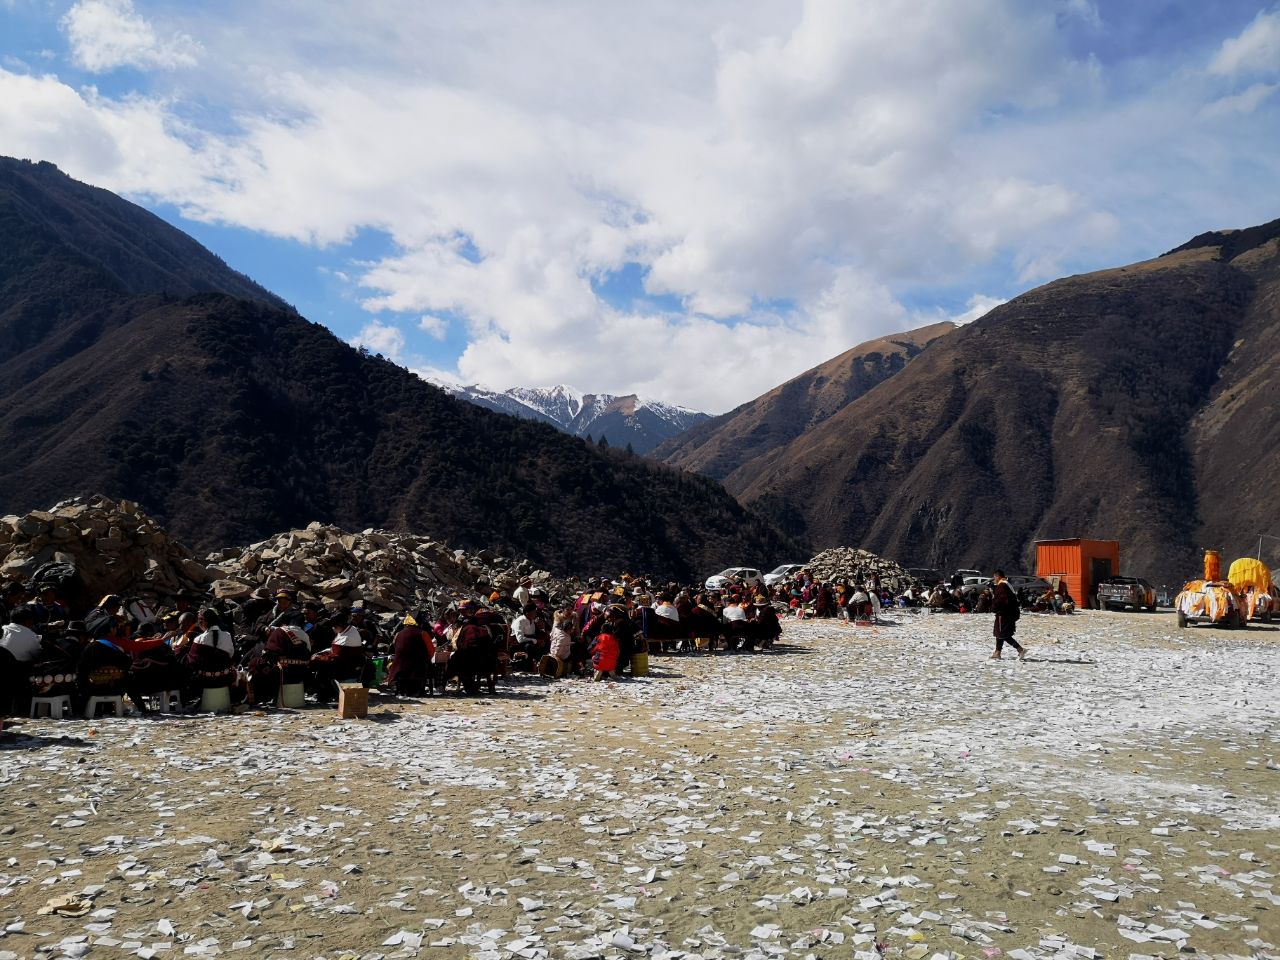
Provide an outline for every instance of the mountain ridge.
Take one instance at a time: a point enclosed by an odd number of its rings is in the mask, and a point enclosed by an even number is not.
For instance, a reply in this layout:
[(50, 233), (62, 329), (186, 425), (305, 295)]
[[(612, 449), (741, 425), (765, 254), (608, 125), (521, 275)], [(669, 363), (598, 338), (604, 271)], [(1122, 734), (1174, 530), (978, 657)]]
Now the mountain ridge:
[(633, 394), (584, 393), (562, 383), (546, 388), (516, 387), (500, 392), (475, 384), (463, 386), (437, 381), (432, 381), (454, 395), (473, 403), (507, 414), (546, 422), (571, 435), (597, 441), (606, 440), (612, 446), (630, 446), (634, 453), (647, 454), (660, 443), (705, 421), (710, 415), (677, 405)]
[(866, 341), (849, 349), (727, 413), (704, 422), (658, 446), (651, 455), (669, 464), (725, 481), (745, 464), (789, 442), (835, 414), (861, 395), (899, 372), (931, 343), (958, 330), (956, 324), (944, 321)]
[(1207, 234), (1152, 260), (1054, 281), (1011, 300), (924, 351), (907, 366), (813, 428), (739, 466), (724, 478), (727, 489), (818, 546), (852, 542), (904, 562), (934, 567), (1011, 565), (1032, 566), (1034, 540), (1076, 536), (1120, 539), (1124, 569), (1175, 584), (1198, 570), (1200, 547), (1218, 545), (1234, 556), (1253, 554), (1258, 539), (1245, 531), (1273, 515), (1269, 487), (1280, 447), (1277, 384), (1267, 371), (1280, 367), (1280, 230), (1280, 221), (1245, 230)]
[[(742, 507), (717, 485), (617, 450), (602, 450), (543, 425), (495, 414), (454, 398), (387, 360), (361, 353), (269, 296), (209, 253), (190, 277), (147, 262), (146, 251), (159, 248), (164, 257), (194, 241), (126, 201), (42, 168), (40, 178), (7, 176), (32, 165), (0, 159), (0, 435), (10, 455), (0, 473), (0, 507), (11, 513), (93, 492), (140, 503), (177, 537), (202, 549), (248, 542), (317, 520), (351, 529), (379, 527), (428, 533), (464, 548), (503, 550), (522, 555), (552, 571), (639, 569), (684, 579), (736, 562), (765, 563), (796, 548), (770, 524)], [(139, 232), (122, 266), (104, 261), (99, 245), (112, 242), (96, 220), (85, 225), (91, 253), (62, 239), (75, 229), (76, 210), (90, 208)], [(60, 205), (70, 218), (52, 229), (44, 211)], [(50, 177), (55, 181), (48, 198), (30, 199)]]

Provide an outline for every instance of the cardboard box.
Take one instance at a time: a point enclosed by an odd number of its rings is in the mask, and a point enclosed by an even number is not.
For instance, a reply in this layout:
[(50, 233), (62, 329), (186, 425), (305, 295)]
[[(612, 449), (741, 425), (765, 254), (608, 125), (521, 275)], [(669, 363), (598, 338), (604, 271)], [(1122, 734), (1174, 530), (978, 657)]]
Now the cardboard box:
[(338, 716), (343, 719), (362, 719), (368, 716), (368, 689), (360, 684), (341, 684), (338, 689)]

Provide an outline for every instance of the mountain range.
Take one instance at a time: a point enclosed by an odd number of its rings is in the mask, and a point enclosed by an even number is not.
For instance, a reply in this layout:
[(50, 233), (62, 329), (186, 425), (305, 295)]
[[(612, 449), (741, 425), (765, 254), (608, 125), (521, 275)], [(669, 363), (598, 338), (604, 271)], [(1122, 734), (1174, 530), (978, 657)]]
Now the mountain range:
[[(1280, 455), (1280, 221), (1241, 230), (1207, 232), (1153, 260), (1055, 281), (1021, 295), (962, 328), (936, 325), (862, 344), (722, 416), (666, 440), (646, 459), (627, 453), (603, 412), (620, 399), (622, 420), (656, 407), (638, 399), (583, 397), (566, 388), (505, 393), (532, 413), (512, 418), (451, 395), (388, 361), (354, 350), (155, 216), (105, 191), (75, 182), (49, 165), (0, 158), (0, 437), (7, 454), (0, 472), (0, 507), (15, 513), (93, 491), (136, 501), (197, 548), (243, 543), (318, 519), (351, 528), (378, 526), (430, 534), (467, 548), (507, 550), (561, 572), (639, 568), (684, 579), (732, 564), (769, 566), (833, 544), (858, 545), (913, 566), (1032, 567), (1035, 540), (1076, 536), (1120, 539), (1122, 570), (1172, 584), (1196, 573), (1202, 547), (1219, 547), (1228, 558), (1254, 554), (1260, 534), (1274, 534), (1274, 491)], [(586, 417), (609, 450), (556, 429)], [(1264, 540), (1263, 558), (1276, 565), (1278, 540)]]
[(647, 454), (665, 440), (678, 435), (710, 418), (707, 414), (633, 394), (625, 395), (583, 393), (565, 384), (547, 388), (519, 387), (497, 392), (478, 385), (461, 386), (433, 380), (443, 389), (460, 398), (495, 411), (547, 423), (571, 435), (606, 442), (607, 446), (628, 447), (637, 454)]
[(955, 323), (940, 322), (912, 331), (892, 335), (860, 344), (721, 416), (712, 418), (660, 445), (652, 455), (670, 464), (726, 481), (745, 464), (792, 441), (841, 411), (851, 402), (894, 375), (933, 342), (957, 330)]
[[(1275, 489), (1280, 463), (1280, 220), (1257, 227), (1204, 234), (1153, 260), (1055, 281), (1013, 299), (955, 332), (916, 331), (915, 338), (891, 337), (899, 358), (868, 344), (660, 447), (654, 455), (723, 480), (729, 491), (814, 547), (854, 543), (909, 564), (934, 567), (1033, 567), (1036, 539), (1082, 537), (1120, 540), (1122, 570), (1173, 584), (1197, 574), (1201, 548), (1220, 547), (1228, 558), (1255, 555), (1259, 534), (1277, 533)], [(816, 398), (840, 375), (830, 406)], [(1276, 540), (1268, 540), (1262, 558), (1277, 562)], [(855, 383), (868, 363), (876, 373)]]
[(504, 416), (455, 398), (386, 360), (360, 352), (306, 319), (162, 220), (117, 196), (70, 179), (50, 164), (0, 158), (0, 441), (7, 453), (0, 471), (0, 508), (15, 514), (94, 491), (139, 502), (174, 534), (200, 549), (241, 544), (317, 520), (351, 529), (375, 527), (415, 531), (470, 549), (508, 551), (559, 572), (639, 570), (690, 579), (735, 563), (766, 565), (795, 554), (797, 547), (766, 521), (744, 509), (716, 483), (616, 449), (600, 449), (543, 424)]

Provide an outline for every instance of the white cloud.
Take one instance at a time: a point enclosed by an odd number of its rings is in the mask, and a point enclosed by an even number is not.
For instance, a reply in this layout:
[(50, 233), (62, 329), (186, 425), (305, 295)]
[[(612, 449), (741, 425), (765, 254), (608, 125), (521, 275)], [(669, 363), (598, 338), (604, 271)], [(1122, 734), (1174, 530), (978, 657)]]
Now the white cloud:
[(442, 340), (446, 337), (448, 330), (448, 322), (445, 318), (429, 315), (424, 315), (419, 320), (417, 326), (419, 330), (436, 340)]
[(135, 10), (132, 0), (78, 0), (62, 18), (61, 25), (71, 45), (73, 59), (80, 66), (96, 74), (127, 66), (139, 68), (172, 68), (194, 65), (199, 46), (190, 36), (176, 32), (162, 39), (148, 21)]
[(1255, 83), (1237, 94), (1227, 95), (1205, 106), (1201, 112), (1201, 116), (1207, 119), (1253, 113), (1280, 88), (1280, 84)]
[(374, 353), (378, 353), (390, 359), (398, 362), (402, 360), (405, 352), (406, 342), (404, 334), (398, 327), (375, 320), (367, 324), (348, 342), (353, 346), (362, 347)]
[(1210, 72), (1224, 75), (1272, 73), (1280, 72), (1280, 10), (1261, 12), (1240, 35), (1225, 40), (1209, 65)]
[[(394, 252), (346, 270), (372, 319), (355, 340), (422, 370), (448, 363), (432, 353), (453, 322), (470, 339), (452, 374), (497, 386), (569, 382), (584, 389), (643, 392), (711, 410), (723, 410), (856, 343), (916, 322), (899, 300), (923, 289), (1000, 291), (1174, 244), (1209, 224), (1243, 223), (1280, 181), (1265, 89), (1228, 96), (1201, 70), (1125, 74), (1126, 96), (1112, 94), (1106, 67), (1068, 54), (1059, 18), (1094, 23), (1098, 9), (1090, 2), (891, 0), (876, 2), (741, 0), (602, 5), (594, 1), (431, 5), (399, 0), (359, 6), (328, 0), (229, 1), (228, 9), (194, 9), (156, 31), (125, 0), (80, 0), (72, 12), (100, 25), (80, 44), (69, 13), (65, 29), (85, 64), (160, 64), (187, 49), (162, 37), (199, 36), (206, 52), (192, 71), (156, 77), (155, 95), (111, 98), (49, 78), (0, 72), (0, 139), (7, 151), (56, 161), (72, 174), (119, 191), (175, 202), (187, 215), (317, 244), (340, 244), (366, 228), (387, 232)], [(639, 266), (648, 294), (674, 297), (677, 309), (620, 304), (597, 295), (596, 283), (629, 262)], [(1249, 169), (1255, 189), (1241, 190), (1240, 169)], [(964, 316), (997, 298), (975, 296)], [(190, 117), (215, 116), (203, 130)]]
[(966, 310), (958, 314), (953, 315), (947, 318), (952, 322), (962, 325), (967, 324), (984, 316), (992, 310), (1006, 302), (1008, 299), (979, 294), (974, 294), (968, 301)]

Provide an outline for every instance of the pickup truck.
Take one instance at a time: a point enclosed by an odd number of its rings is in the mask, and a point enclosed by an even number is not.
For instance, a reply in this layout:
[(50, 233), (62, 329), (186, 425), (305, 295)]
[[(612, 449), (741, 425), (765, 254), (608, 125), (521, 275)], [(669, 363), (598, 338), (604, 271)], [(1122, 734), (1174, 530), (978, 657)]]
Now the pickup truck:
[(1100, 581), (1097, 586), (1097, 600), (1100, 609), (1119, 610), (1129, 607), (1151, 611), (1156, 610), (1156, 596), (1154, 587), (1148, 582), (1140, 578), (1122, 577), (1112, 577)]

